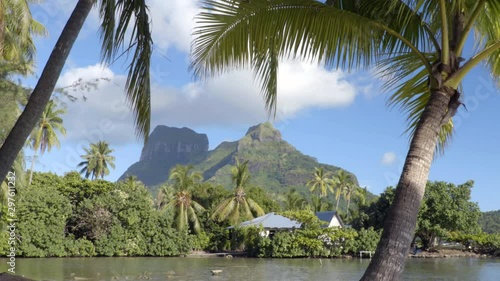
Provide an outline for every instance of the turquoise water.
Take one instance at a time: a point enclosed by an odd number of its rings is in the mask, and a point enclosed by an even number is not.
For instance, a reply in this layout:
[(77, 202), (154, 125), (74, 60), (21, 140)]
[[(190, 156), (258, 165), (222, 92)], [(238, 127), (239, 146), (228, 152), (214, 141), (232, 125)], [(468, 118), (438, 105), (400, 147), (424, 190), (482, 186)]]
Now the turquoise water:
[[(144, 280), (144, 276), (152, 280), (183, 280), (187, 281), (204, 280), (224, 281), (249, 280), (267, 280), (271, 281), (282, 280), (290, 281), (299, 280), (358, 280), (367, 266), (370, 259), (357, 260), (335, 259), (259, 259), (237, 258), (230, 259), (218, 258), (113, 258), (70, 258), (16, 259), (16, 273), (38, 280), (53, 280), (57, 281), (68, 280)], [(405, 270), (404, 280), (429, 280), (500, 281), (500, 259), (454, 258), (447, 259), (410, 259)], [(5, 259), (1, 259), (0, 271), (6, 271), (8, 267)], [(212, 276), (210, 270), (219, 269), (223, 271), (219, 276)]]

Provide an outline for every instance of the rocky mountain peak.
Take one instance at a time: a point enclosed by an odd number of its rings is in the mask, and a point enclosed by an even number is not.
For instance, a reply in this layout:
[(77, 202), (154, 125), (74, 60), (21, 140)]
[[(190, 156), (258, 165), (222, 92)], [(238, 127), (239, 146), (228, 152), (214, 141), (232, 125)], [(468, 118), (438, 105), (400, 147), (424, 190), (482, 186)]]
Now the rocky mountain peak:
[(200, 134), (188, 128), (178, 128), (161, 125), (156, 127), (155, 127), (143, 149), (141, 154), (140, 161), (151, 160), (163, 160), (167, 158), (173, 158), (181, 161), (187, 158), (192, 152), (204, 152), (208, 151), (209, 144), (207, 134)]
[(274, 128), (272, 124), (268, 122), (264, 123), (262, 123), (255, 126), (250, 127), (247, 132), (245, 136), (246, 137), (250, 137), (253, 141), (266, 142), (281, 141), (282, 137), (280, 131)]

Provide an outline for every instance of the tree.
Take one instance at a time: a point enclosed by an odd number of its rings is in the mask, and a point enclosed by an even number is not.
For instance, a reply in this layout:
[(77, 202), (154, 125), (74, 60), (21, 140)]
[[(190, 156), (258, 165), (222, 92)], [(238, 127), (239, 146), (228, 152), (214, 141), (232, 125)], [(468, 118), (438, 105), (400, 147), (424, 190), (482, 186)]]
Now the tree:
[(359, 192), (359, 187), (357, 187), (354, 183), (350, 183), (345, 186), (344, 193), (346, 201), (347, 199), (346, 213), (348, 217), (349, 215), (349, 208), (352, 195), (353, 196), (358, 196)]
[(35, 1), (31, 0), (22, 0), (12, 1), (2, 0), (0, 3), (0, 56), (2, 60), (12, 63), (20, 63), (29, 62), (30, 66), (35, 52), (35, 46), (31, 36), (35, 35), (43, 35), (47, 32), (44, 27), (32, 17), (29, 5)]
[(313, 179), (307, 182), (307, 186), (309, 186), (311, 192), (313, 192), (317, 190), (321, 198), (322, 197), (326, 197), (327, 195), (327, 190), (333, 192), (331, 180), (329, 179), (330, 173), (326, 172), (325, 174), (324, 168), (320, 167), (320, 168), (315, 167), (317, 168), (314, 168)]
[[(453, 130), (452, 118), (461, 104), (460, 84), (469, 72), (480, 63), (484, 62), (494, 77), (500, 76), (500, 34), (496, 20), (500, 15), (500, 2), (493, 0), (468, 1), (424, 0), (420, 1), (400, 0), (329, 0), (325, 2), (310, 0), (254, 0), (205, 0), (204, 10), (198, 15), (198, 26), (194, 32), (191, 67), (196, 76), (204, 78), (217, 75), (231, 68), (251, 67), (261, 85), (268, 110), (275, 114), (277, 95), (277, 74), (280, 59), (289, 57), (306, 60), (315, 60), (329, 67), (345, 67), (349, 69), (377, 66), (380, 75), (386, 78), (385, 89), (394, 90), (389, 103), (400, 105), (408, 115), (411, 140), (408, 153), (396, 191), (395, 199), (385, 221), (384, 229), (374, 257), (361, 280), (399, 280), (401, 277), (435, 152), (443, 150)], [(461, 58), (472, 27), (479, 39), (474, 50), (474, 55), (467, 60)]]
[(169, 178), (173, 182), (172, 189), (164, 188), (159, 191), (166, 193), (164, 194), (173, 193), (172, 195), (165, 195), (166, 198), (174, 198), (163, 206), (163, 210), (173, 210), (175, 223), (177, 230), (186, 230), (191, 226), (195, 233), (199, 233), (201, 230), (200, 222), (197, 213), (205, 212), (205, 208), (195, 201), (192, 198), (191, 192), (203, 179), (201, 174), (197, 172), (191, 172), (193, 166), (186, 166), (178, 165), (171, 170)]
[[(123, 54), (122, 49), (127, 53), (134, 52), (129, 65), (128, 77), (126, 83), (126, 96), (132, 106), (135, 117), (136, 133), (146, 139), (150, 129), (150, 61), (152, 50), (149, 13), (145, 0), (129, 0), (125, 1), (107, 0), (100, 0), (98, 5), (101, 22), (102, 56), (106, 62), (111, 62), (119, 55)], [(56, 44), (24, 109), (5, 141), (0, 148), (0, 179), (4, 179), (19, 152), (38, 121), (49, 101), (67, 58), (92, 7), (97, 2), (94, 0), (79, 0), (61, 33)], [(126, 38), (130, 38), (128, 45), (124, 45)], [(133, 25), (131, 30), (129, 30), (129, 24)]]
[(335, 193), (336, 205), (336, 209), (338, 212), (338, 207), (341, 195), (346, 195), (346, 191), (348, 190), (349, 186), (353, 185), (352, 176), (343, 170), (339, 170), (335, 176), (333, 178)]
[(109, 167), (115, 169), (115, 163), (114, 165), (115, 157), (110, 155), (114, 150), (110, 148), (108, 143), (104, 141), (99, 141), (96, 143), (92, 143), (89, 148), (84, 148), (86, 154), (81, 156), (85, 161), (80, 162), (77, 167), (81, 167), (80, 173), (85, 175), (86, 179), (87, 178), (92, 175), (92, 179), (96, 179), (100, 178), (102, 179), (109, 174)]
[(250, 173), (248, 167), (248, 160), (241, 164), (237, 158), (236, 161), (236, 165), (231, 169), (232, 175), (232, 180), (235, 186), (233, 195), (223, 201), (217, 206), (212, 214), (211, 218), (218, 221), (228, 220), (233, 225), (238, 223), (242, 219), (251, 219), (255, 216), (261, 216), (265, 214), (263, 209), (255, 201), (248, 197), (245, 191), (250, 179)]
[(307, 205), (307, 200), (300, 194), (299, 194), (295, 188), (291, 188), (283, 195), (282, 195), (280, 199), (284, 206), (284, 211), (297, 211), (305, 209)]
[(52, 101), (50, 101), (44, 111), (41, 118), (38, 123), (36, 128), (32, 133), (31, 140), (31, 144), (34, 151), (35, 152), (33, 156), (28, 184), (31, 184), (35, 161), (36, 159), (38, 149), (41, 155), (46, 151), (50, 151), (53, 146), (59, 147), (60, 145), (56, 132), (59, 131), (63, 136), (67, 133), (63, 125), (63, 119), (59, 116), (65, 113), (65, 109), (58, 109), (56, 104)]
[(480, 227), (478, 221), (481, 215), (478, 205), (470, 201), (471, 199), (471, 190), (473, 186), (473, 180), (460, 185), (443, 182), (428, 182), (422, 206), (419, 213), (415, 235), (421, 239), (424, 250), (434, 246), (434, 241), (438, 238), (446, 236), (450, 232), (462, 232), (468, 234), (476, 234), (480, 232)]

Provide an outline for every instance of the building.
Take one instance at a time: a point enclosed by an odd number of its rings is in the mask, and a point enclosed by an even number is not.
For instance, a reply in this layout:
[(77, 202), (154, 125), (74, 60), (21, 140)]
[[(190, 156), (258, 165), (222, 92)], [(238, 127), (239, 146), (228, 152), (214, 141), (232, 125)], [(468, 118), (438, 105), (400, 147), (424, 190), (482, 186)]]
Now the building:
[(316, 215), (320, 221), (326, 222), (325, 223), (325, 224), (321, 226), (325, 228), (328, 227), (337, 227), (341, 228), (345, 227), (340, 217), (336, 211), (326, 211), (322, 212), (317, 212)]
[[(278, 215), (273, 212), (253, 219), (249, 221), (242, 222), (238, 227), (246, 227), (250, 226), (261, 227), (263, 228), (263, 232), (261, 232), (261, 236), (266, 237), (271, 237), (278, 231), (292, 231), (301, 227), (301, 223), (290, 219), (280, 215)], [(232, 229), (236, 227), (232, 226), (227, 229)]]

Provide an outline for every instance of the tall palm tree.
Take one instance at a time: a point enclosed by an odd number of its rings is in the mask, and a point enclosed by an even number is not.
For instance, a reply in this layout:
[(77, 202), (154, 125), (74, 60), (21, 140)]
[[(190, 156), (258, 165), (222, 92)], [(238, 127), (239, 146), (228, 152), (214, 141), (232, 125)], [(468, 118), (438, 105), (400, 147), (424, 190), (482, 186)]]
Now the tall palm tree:
[[(201, 229), (200, 222), (198, 216), (199, 213), (206, 210), (198, 203), (193, 200), (191, 193), (195, 185), (199, 184), (203, 179), (201, 174), (197, 172), (191, 172), (193, 166), (186, 166), (178, 165), (171, 170), (169, 178), (173, 183), (171, 187), (165, 186), (158, 191), (163, 195), (165, 199), (172, 198), (169, 202), (163, 206), (161, 206), (161, 202), (157, 202), (158, 206), (163, 210), (173, 210), (176, 229), (181, 230), (188, 229), (190, 225), (195, 233), (199, 233)], [(165, 202), (167, 200), (161, 199)]]
[[(314, 59), (330, 67), (345, 67), (351, 69), (376, 66), (386, 81), (385, 88), (393, 91), (390, 102), (401, 106), (408, 116), (411, 139), (409, 150), (398, 185), (394, 201), (385, 222), (384, 230), (374, 256), (361, 280), (397, 280), (401, 278), (435, 151), (442, 151), (453, 131), (452, 119), (461, 103), (460, 84), (473, 68), (483, 62), (494, 77), (500, 77), (500, 34), (498, 24), (500, 13), (500, 2), (496, 0), (357, 0), (329, 0), (325, 1), (303, 0), (204, 0), (204, 10), (199, 15), (192, 51), (193, 61), (191, 67), (198, 77), (209, 77), (220, 74), (230, 68), (251, 67), (262, 86), (265, 101), (269, 110), (275, 113), (277, 90), (277, 74), (280, 59), (291, 57), (310, 61)], [(462, 58), (467, 40), (470, 36), (473, 29), (477, 39), (475, 48), (470, 50), (473, 55), (466, 59)]]
[(328, 190), (332, 192), (333, 192), (331, 179), (329, 179), (330, 175), (330, 173), (326, 172), (325, 174), (324, 168), (320, 167), (316, 167), (315, 169), (314, 167), (313, 179), (307, 182), (307, 186), (309, 186), (311, 192), (313, 192), (317, 190), (320, 196), (321, 197), (325, 197), (327, 196), (327, 192)]
[(4, 179), (19, 152), (35, 126), (44, 109), (49, 101), (67, 58), (78, 35), (94, 5), (98, 6), (101, 23), (102, 55), (104, 61), (111, 62), (117, 57), (125, 53), (132, 53), (128, 70), (128, 77), (125, 85), (127, 98), (132, 106), (135, 118), (136, 132), (146, 140), (150, 130), (150, 60), (152, 52), (152, 40), (151, 36), (149, 11), (145, 0), (126, 0), (122, 1), (114, 0), (78, 0), (77, 4), (63, 29), (32, 93), (22, 113), (0, 149), (0, 179)]
[(261, 216), (265, 214), (263, 209), (255, 201), (248, 197), (245, 191), (245, 187), (247, 187), (251, 176), (248, 167), (248, 161), (241, 163), (236, 158), (236, 165), (232, 167), (231, 171), (232, 175), (232, 180), (235, 186), (234, 192), (232, 196), (222, 201), (215, 209), (211, 216), (212, 219), (220, 221), (228, 220), (232, 224), (238, 223), (242, 219), (252, 219), (256, 216)]
[(40, 151), (40, 156), (46, 151), (50, 152), (52, 146), (60, 147), (60, 143), (57, 134), (57, 130), (64, 136), (66, 135), (66, 131), (63, 125), (63, 120), (61, 117), (61, 115), (66, 113), (65, 109), (57, 108), (56, 102), (50, 101), (42, 114), (42, 116), (37, 125), (32, 133), (31, 140), (31, 145), (34, 153), (31, 165), (30, 174), (28, 184), (31, 185), (35, 161), (37, 156), (37, 152)]
[(86, 179), (92, 176), (92, 179), (96, 179), (100, 178), (102, 179), (109, 174), (109, 167), (115, 168), (114, 160), (115, 162), (115, 157), (110, 154), (115, 150), (110, 148), (108, 143), (105, 141), (99, 141), (96, 143), (92, 143), (89, 148), (84, 148), (86, 154), (81, 156), (84, 160), (77, 165), (81, 168), (80, 173), (85, 175)]
[(341, 196), (345, 196), (347, 190), (350, 185), (353, 185), (352, 176), (343, 170), (339, 170), (334, 176), (332, 180), (334, 183), (335, 192), (336, 206), (336, 210), (338, 211), (339, 202)]
[(345, 186), (344, 194), (345, 198), (347, 200), (346, 213), (348, 217), (349, 215), (349, 209), (350, 203), (352, 196), (357, 196), (359, 187), (357, 187), (354, 183), (350, 183)]

